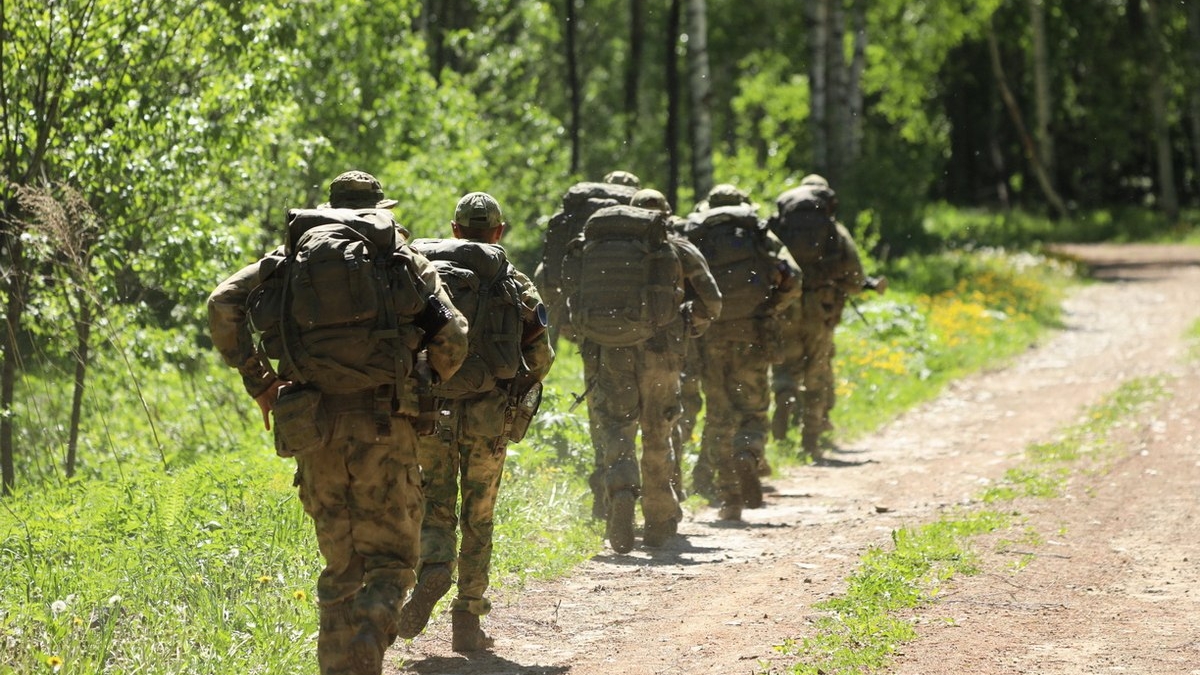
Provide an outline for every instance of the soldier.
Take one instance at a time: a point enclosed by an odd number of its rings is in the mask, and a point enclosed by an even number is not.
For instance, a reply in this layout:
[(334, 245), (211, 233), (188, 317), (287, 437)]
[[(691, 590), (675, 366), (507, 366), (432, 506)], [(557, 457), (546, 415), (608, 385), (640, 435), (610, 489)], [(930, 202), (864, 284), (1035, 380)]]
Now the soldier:
[[(722, 502), (718, 516), (724, 520), (740, 520), (743, 507), (756, 508), (763, 504), (759, 467), (763, 462), (768, 428), (769, 388), (769, 368), (778, 350), (778, 315), (799, 297), (801, 272), (780, 241), (767, 230), (746, 194), (730, 184), (716, 185), (707, 196), (708, 208), (690, 213), (685, 233), (704, 255), (723, 295), (723, 313), (699, 340), (702, 384), (706, 408), (706, 418), (702, 437), (701, 460), (692, 472), (695, 489), (703, 495), (716, 478), (715, 490)], [(704, 465), (706, 456), (716, 466)]]
[[(716, 315), (720, 308), (704, 305), (704, 297), (688, 303), (686, 287), (696, 273), (691, 266), (686, 274), (680, 244), (669, 235), (666, 216), (661, 210), (616, 204), (599, 210), (588, 219), (581, 237), (571, 244), (563, 263), (569, 318), (581, 343), (580, 350), (589, 379), (589, 424), (597, 454), (603, 513), (607, 521), (606, 536), (614, 552), (627, 553), (634, 545), (634, 517), (639, 496), (645, 522), (643, 544), (650, 547), (660, 546), (675, 534), (682, 514), (674, 484), (674, 431), (679, 415), (679, 381), (683, 341), (689, 329), (689, 316), (695, 327)], [(639, 464), (636, 442), (639, 427), (643, 444)]]
[[(400, 615), (400, 637), (414, 638), (425, 626), (437, 601), (450, 589), (453, 571), (458, 567), (457, 594), (451, 606), (453, 651), (468, 652), (489, 649), (494, 641), (480, 628), (480, 617), (490, 612), (491, 602), (484, 596), (489, 585), (494, 510), (516, 409), (529, 392), (538, 390), (555, 357), (546, 332), (545, 308), (531, 280), (508, 262), (498, 242), (506, 229), (498, 202), (487, 193), (475, 192), (460, 198), (451, 225), (455, 240), (416, 240), (412, 244), (455, 280), (474, 273), (476, 279), (460, 286), (447, 282), (457, 306), (470, 318), (471, 355), (456, 377), (432, 387), (440, 411), (437, 434), (421, 438), (418, 456), (425, 476), (425, 517), (421, 532), (421, 570), (417, 587)], [(456, 527), (462, 531), (461, 546), (456, 546)]]
[(775, 400), (771, 434), (782, 440), (790, 427), (800, 423), (803, 451), (814, 460), (822, 460), (821, 435), (833, 428), (828, 415), (834, 404), (835, 379), (833, 371), (834, 333), (842, 314), (847, 297), (869, 288), (883, 294), (887, 287), (886, 277), (867, 277), (850, 233), (836, 218), (837, 196), (823, 177), (813, 174), (802, 179), (800, 186), (784, 192), (776, 200), (777, 212), (770, 220), (770, 227), (785, 243), (802, 268), (804, 293), (801, 302), (788, 309), (784, 320), (785, 334), (793, 338), (783, 341), (783, 360), (772, 368), (772, 384)]
[[(328, 208), (290, 212), (289, 243), (230, 276), (207, 299), (211, 336), (225, 363), (241, 372), (246, 391), (258, 402), (267, 429), (273, 416), (277, 453), (295, 457), (300, 500), (312, 520), (325, 566), (316, 584), (320, 615), (317, 651), (321, 675), (376, 675), (381, 672), (383, 655), (395, 637), (399, 606), (415, 582), (423, 506), (414, 428), (409, 415), (398, 412), (410, 381), (406, 370), (423, 352), (436, 375), (447, 380), (457, 372), (467, 353), (466, 319), (454, 309), (431, 263), (410, 249), (388, 209), (397, 202), (386, 198), (378, 181), (368, 173), (350, 170), (331, 182)], [(354, 271), (374, 267), (375, 257), (344, 261), (342, 252), (323, 258), (316, 242), (322, 235), (334, 238), (351, 230), (348, 240), (381, 242), (379, 259), (401, 267), (387, 288)], [(335, 314), (347, 308), (373, 307), (376, 298), (410, 313), (411, 320), (348, 326)], [(305, 324), (315, 324), (329, 340), (321, 342), (306, 339)], [(400, 337), (381, 340), (374, 349), (361, 337), (385, 333)], [(304, 324), (291, 318), (314, 307), (322, 308)], [(324, 283), (289, 283), (314, 279), (319, 272)], [(304, 259), (291, 254), (297, 246), (303, 249)], [(321, 270), (305, 265), (322, 262)]]
[(685, 317), (689, 329), (681, 346), (684, 351), (680, 380), (681, 415), (673, 434), (673, 446), (675, 461), (673, 483), (680, 500), (685, 498), (682, 461), (685, 444), (691, 440), (697, 418), (703, 403), (700, 382), (700, 365), (697, 340), (720, 314), (722, 306), (721, 294), (703, 256), (698, 249), (684, 237), (686, 220), (673, 215), (673, 211), (664, 195), (657, 190), (643, 189), (633, 196), (632, 205), (659, 210), (670, 218), (671, 240), (680, 258), (685, 277), (685, 304), (690, 303)]

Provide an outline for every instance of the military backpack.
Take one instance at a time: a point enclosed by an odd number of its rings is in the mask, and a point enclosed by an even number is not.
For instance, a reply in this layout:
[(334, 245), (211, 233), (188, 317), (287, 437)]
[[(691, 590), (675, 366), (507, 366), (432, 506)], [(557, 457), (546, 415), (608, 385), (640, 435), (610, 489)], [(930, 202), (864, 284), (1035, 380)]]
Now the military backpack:
[(459, 239), (416, 239), (411, 246), (433, 263), (456, 308), (468, 319), (470, 351), (461, 368), (449, 380), (436, 384), (433, 390), (436, 395), (451, 398), (461, 398), (495, 389), (499, 381), (514, 378), (522, 366), (521, 344), (524, 326), (522, 318), (522, 289), (514, 267), (508, 262), (504, 248), (498, 245)]
[(783, 242), (804, 273), (805, 285), (820, 284), (830, 268), (840, 260), (841, 251), (835, 217), (832, 209), (833, 191), (827, 187), (816, 185), (802, 185), (782, 193), (776, 201), (777, 211), (769, 222), (769, 227)]
[(704, 256), (722, 295), (722, 310), (718, 321), (723, 322), (762, 316), (765, 306), (774, 294), (774, 279), (777, 267), (767, 243), (767, 231), (752, 204), (727, 205), (690, 213), (684, 228), (684, 236), (698, 248)]
[(680, 304), (683, 299), (682, 267), (676, 252), (669, 242), (666, 215), (658, 211), (623, 205), (603, 207), (587, 220), (581, 236), (572, 243), (563, 262), (564, 289), (567, 293), (567, 309), (570, 322), (581, 337), (605, 346), (632, 346), (643, 342), (680, 317)]
[(560, 209), (550, 218), (544, 237), (542, 265), (543, 277), (539, 284), (545, 284), (543, 291), (563, 287), (562, 264), (568, 245), (580, 235), (589, 217), (598, 210), (607, 206), (622, 204), (628, 205), (638, 189), (627, 185), (595, 182), (580, 182), (570, 187), (562, 197)]
[(431, 292), (420, 277), (401, 230), (388, 210), (290, 209), (287, 215), (287, 243), (260, 261), (260, 282), (248, 296), (247, 314), (263, 355), (278, 362), (283, 376), (326, 393), (346, 393), (394, 385), (399, 396), (425, 334), (416, 318), (429, 310)]

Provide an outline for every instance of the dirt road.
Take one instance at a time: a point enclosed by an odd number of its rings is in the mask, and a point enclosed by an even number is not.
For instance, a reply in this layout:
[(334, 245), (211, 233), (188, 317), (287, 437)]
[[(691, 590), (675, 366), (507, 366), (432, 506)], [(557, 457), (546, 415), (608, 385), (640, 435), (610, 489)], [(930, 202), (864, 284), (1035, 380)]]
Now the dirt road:
[(903, 645), (889, 672), (906, 675), (1035, 673), (1041, 675), (1092, 673), (1200, 674), (1200, 365), (1189, 361), (1185, 331), (1200, 315), (1200, 249), (1177, 246), (1065, 246), (1070, 253), (1094, 264), (1099, 283), (1081, 289), (1066, 302), (1065, 328), (1006, 368), (957, 382), (943, 396), (832, 454), (838, 466), (804, 467), (769, 479), (766, 508), (745, 512), (745, 524), (725, 525), (711, 508), (690, 515), (680, 527), (682, 536), (664, 550), (600, 555), (561, 581), (528, 587), (517, 597), (499, 598), (485, 625), (498, 639), (494, 654), (468, 659), (450, 652), (448, 616), (433, 621), (423, 636), (390, 650), (385, 673), (489, 675), (682, 675), (784, 672), (789, 664), (772, 646), (812, 633), (813, 603), (842, 591), (861, 554), (872, 546), (888, 547), (893, 529), (933, 522), (944, 509), (970, 500), (1022, 459), (1025, 448), (1079, 421), (1080, 412), (1132, 378), (1165, 374), (1170, 397), (1140, 414), (1121, 433), (1119, 459), (1101, 471), (1077, 471), (1064, 498), (1018, 502), (1022, 531), (1034, 532), (1018, 551), (977, 541), (983, 573), (955, 578), (937, 603), (916, 616), (920, 640)]

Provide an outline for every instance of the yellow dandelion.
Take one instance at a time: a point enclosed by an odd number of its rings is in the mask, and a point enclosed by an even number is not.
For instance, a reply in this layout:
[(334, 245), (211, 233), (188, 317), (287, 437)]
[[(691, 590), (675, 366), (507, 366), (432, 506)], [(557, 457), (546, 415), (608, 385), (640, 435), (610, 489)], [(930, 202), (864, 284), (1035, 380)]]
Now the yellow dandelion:
[(58, 656), (51, 656), (47, 658), (47, 665), (51, 667), (52, 669), (57, 670), (62, 666), (64, 662), (62, 658)]
[(81, 626), (84, 624), (84, 620), (78, 616), (73, 616), (72, 621), (73, 625), (77, 626)]
[(308, 596), (306, 592), (302, 590), (297, 590), (293, 592), (293, 598), (298, 601), (303, 602), (307, 600)]
[(271, 578), (266, 575), (260, 575), (257, 580), (260, 584), (266, 584), (270, 582)]

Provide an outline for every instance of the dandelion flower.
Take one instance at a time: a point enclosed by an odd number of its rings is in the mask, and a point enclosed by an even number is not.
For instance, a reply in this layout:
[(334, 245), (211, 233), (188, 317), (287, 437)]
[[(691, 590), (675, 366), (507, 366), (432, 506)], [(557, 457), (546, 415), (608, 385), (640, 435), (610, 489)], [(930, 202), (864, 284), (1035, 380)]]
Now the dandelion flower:
[(57, 615), (67, 610), (67, 603), (62, 600), (56, 600), (51, 604), (51, 608), (52, 614)]
[(46, 661), (48, 666), (49, 666), (56, 671), (61, 668), (64, 662), (62, 658), (58, 656), (49, 656)]
[(77, 626), (81, 626), (84, 624), (84, 620), (78, 616), (73, 616), (72, 621), (73, 625)]
[(293, 594), (293, 598), (298, 601), (302, 602), (306, 601), (308, 597), (306, 592), (302, 590), (296, 590)]
[(260, 575), (257, 580), (260, 584), (266, 584), (270, 582), (271, 578), (266, 575)]

